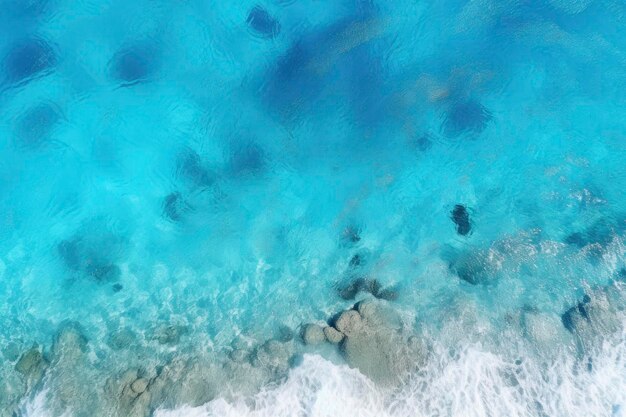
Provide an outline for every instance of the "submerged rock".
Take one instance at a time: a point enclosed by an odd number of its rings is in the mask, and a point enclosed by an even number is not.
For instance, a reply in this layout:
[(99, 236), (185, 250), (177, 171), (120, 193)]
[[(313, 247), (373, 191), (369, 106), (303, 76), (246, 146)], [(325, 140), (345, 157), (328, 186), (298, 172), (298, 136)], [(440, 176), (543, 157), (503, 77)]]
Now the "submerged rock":
[(418, 150), (422, 152), (425, 152), (432, 148), (433, 144), (433, 140), (431, 136), (429, 134), (425, 134), (421, 136), (414, 140), (414, 145), (417, 149)]
[(626, 303), (620, 290), (612, 286), (605, 286), (607, 287), (598, 288), (587, 294), (575, 306), (571, 307), (564, 312), (561, 317), (563, 326), (570, 332), (587, 339), (591, 338), (595, 336), (614, 333), (620, 330), (623, 326), (621, 318), (621, 314), (626, 308)]
[(256, 5), (249, 13), (246, 21), (251, 28), (259, 34), (264, 37), (270, 38), (278, 35), (280, 31), (280, 23), (273, 17), (262, 6)]
[(266, 167), (268, 162), (266, 153), (264, 151), (260, 146), (252, 142), (243, 142), (237, 144), (232, 150), (229, 162), (230, 171), (233, 175), (238, 177), (253, 176), (260, 174)]
[(356, 305), (356, 309), (368, 325), (384, 327), (396, 330), (400, 330), (402, 326), (402, 322), (400, 317), (396, 311), (389, 304), (372, 299), (366, 299), (361, 301)]
[(360, 292), (364, 292), (369, 293), (377, 297), (381, 289), (381, 284), (375, 279), (358, 277), (348, 284), (338, 289), (339, 296), (346, 300), (351, 300), (355, 298)]
[(187, 334), (188, 330), (187, 326), (177, 325), (171, 325), (165, 324), (158, 327), (157, 328), (154, 333), (153, 339), (157, 340), (160, 344), (175, 345), (179, 343), (180, 339), (183, 335)]
[(88, 348), (88, 341), (80, 324), (76, 322), (64, 322), (60, 327), (52, 347), (52, 356), (53, 360), (58, 360), (62, 357), (73, 359), (87, 352)]
[(571, 340), (571, 336), (568, 332), (564, 330), (558, 315), (539, 312), (537, 311), (525, 310), (521, 317), (522, 330), (527, 338), (532, 341), (533, 345), (543, 353), (550, 351), (556, 346), (563, 346)]
[(283, 342), (288, 342), (294, 339), (294, 331), (288, 326), (284, 325), (279, 327), (278, 332), (277, 339)]
[(587, 311), (586, 305), (592, 300), (588, 295), (585, 295), (582, 301), (577, 304), (576, 306), (572, 307), (562, 314), (561, 318), (563, 325), (567, 330), (571, 332), (575, 332), (577, 327), (579, 327), (585, 323), (582, 322), (583, 320), (590, 324), (590, 317)]
[(243, 349), (234, 349), (234, 350), (230, 352), (229, 357), (232, 361), (238, 363), (242, 363), (248, 361), (250, 355), (249, 352)]
[(396, 301), (399, 297), (399, 292), (395, 289), (389, 288), (388, 288), (381, 290), (376, 296), (377, 298), (388, 301)]
[(126, 349), (130, 347), (135, 344), (137, 335), (133, 331), (128, 328), (121, 328), (111, 333), (107, 339), (106, 343), (111, 349), (115, 350), (119, 350)]
[(480, 249), (472, 251), (468, 251), (457, 254), (450, 264), (450, 270), (458, 276), (462, 280), (472, 285), (487, 284), (495, 280), (499, 263), (504, 259), (504, 255), (496, 249), (491, 248), (487, 249)]
[(319, 344), (324, 343), (325, 339), (324, 331), (322, 327), (316, 324), (308, 324), (304, 326), (302, 333), (302, 339), (306, 345), (315, 345)]
[(257, 348), (252, 356), (252, 365), (256, 367), (264, 367), (269, 369), (274, 372), (284, 372), (288, 371), (289, 361), (291, 355), (285, 344), (274, 340), (270, 340)]
[(23, 375), (31, 387), (37, 385), (41, 380), (48, 365), (48, 363), (40, 349), (36, 344), (33, 347), (21, 355), (14, 368), (18, 372)]
[(338, 288), (338, 295), (345, 300), (353, 300), (361, 293), (365, 293), (370, 294), (377, 298), (389, 301), (393, 301), (397, 299), (398, 295), (397, 291), (391, 288), (382, 289), (380, 282), (376, 279), (372, 278), (368, 278), (358, 277), (347, 284)]
[(147, 80), (155, 75), (159, 66), (159, 55), (157, 50), (154, 45), (146, 42), (139, 42), (119, 50), (112, 58), (109, 64), (111, 77), (125, 85), (132, 85)]
[(565, 238), (563, 242), (581, 249), (584, 248), (590, 256), (598, 257), (605, 253), (608, 246), (619, 236), (626, 232), (626, 218), (622, 217), (603, 217), (595, 222), (589, 227), (582, 231), (572, 233)]
[(99, 264), (89, 264), (85, 269), (86, 274), (93, 278), (98, 282), (107, 282), (113, 281), (118, 279), (121, 273), (120, 269), (117, 265), (109, 263)]
[(179, 221), (182, 217), (190, 208), (180, 192), (173, 192), (164, 197), (162, 205), (163, 211), (163, 215), (168, 219), (172, 221)]
[(19, 41), (12, 45), (4, 58), (3, 63), (5, 79), (8, 83), (16, 85), (25, 83), (36, 77), (42, 76), (47, 74), (56, 66), (58, 59), (52, 47), (43, 38), (27, 38)]
[(456, 230), (458, 234), (464, 236), (468, 235), (471, 231), (471, 224), (470, 220), (469, 213), (465, 206), (457, 203), (451, 213), (451, 218), (456, 226)]
[(353, 225), (349, 225), (344, 229), (343, 236), (343, 240), (348, 243), (353, 244), (354, 244), (358, 243), (361, 239), (361, 232), (362, 232), (360, 227)]
[(208, 169), (198, 153), (191, 149), (186, 149), (179, 155), (176, 167), (176, 172), (177, 176), (194, 187), (203, 188), (211, 186), (215, 182), (216, 176), (212, 171)]
[(460, 100), (452, 103), (447, 110), (442, 126), (444, 133), (449, 137), (456, 137), (466, 133), (470, 133), (477, 134), (482, 132), (487, 126), (488, 122), (492, 119), (492, 115), (485, 107), (475, 100)]
[(60, 242), (56, 247), (60, 259), (70, 271), (75, 271), (77, 276), (88, 278), (98, 283), (111, 283), (117, 281), (121, 274), (121, 270), (117, 264), (120, 256), (124, 253), (124, 239), (115, 232), (109, 231), (110, 225), (106, 219), (97, 218), (87, 222), (71, 237)]
[(359, 254), (355, 254), (351, 259), (349, 262), (350, 267), (356, 267), (361, 266), (361, 265), (363, 262), (362, 256)]

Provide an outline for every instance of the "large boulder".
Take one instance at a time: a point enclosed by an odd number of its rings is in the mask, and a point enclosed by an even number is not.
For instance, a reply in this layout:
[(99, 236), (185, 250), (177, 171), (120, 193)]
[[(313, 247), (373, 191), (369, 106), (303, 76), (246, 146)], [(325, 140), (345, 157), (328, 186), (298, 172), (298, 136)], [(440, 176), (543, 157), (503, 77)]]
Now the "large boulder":
[(164, 324), (157, 327), (154, 332), (153, 338), (163, 345), (174, 345), (178, 344), (182, 336), (188, 333), (188, 329), (186, 326), (173, 324)]
[(158, 373), (151, 382), (149, 388), (152, 395), (152, 408), (175, 408), (182, 405), (199, 406), (213, 400), (222, 387), (224, 378), (222, 367), (217, 365), (214, 361), (202, 357), (187, 359), (178, 357), (160, 368)]
[(270, 340), (257, 348), (253, 354), (251, 360), (253, 366), (258, 367), (265, 367), (274, 372), (286, 372), (289, 367), (289, 361), (291, 354), (286, 344), (280, 342), (275, 340)]
[(323, 343), (325, 341), (325, 337), (324, 332), (322, 327), (316, 324), (308, 324), (303, 327), (302, 334), (302, 339), (306, 345), (315, 345)]
[(326, 326), (323, 330), (325, 336), (328, 342), (332, 344), (340, 344), (344, 337), (344, 334), (335, 328), (331, 326)]

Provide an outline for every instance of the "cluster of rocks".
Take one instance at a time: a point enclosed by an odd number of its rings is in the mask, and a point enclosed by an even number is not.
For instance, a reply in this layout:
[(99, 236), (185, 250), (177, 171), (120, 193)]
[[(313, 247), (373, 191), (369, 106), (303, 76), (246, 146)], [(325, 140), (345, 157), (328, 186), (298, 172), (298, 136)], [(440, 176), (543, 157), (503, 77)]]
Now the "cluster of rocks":
[(617, 286), (609, 286), (597, 288), (584, 295), (580, 301), (573, 306), (567, 309), (561, 316), (561, 322), (564, 328), (576, 337), (578, 343), (584, 344), (598, 336), (608, 334), (613, 334), (618, 332), (622, 329), (623, 325), (622, 319), (623, 313), (626, 309), (626, 303), (623, 297), (622, 289)]
[(367, 299), (358, 303), (352, 308), (344, 311), (329, 320), (329, 324), (324, 326), (312, 323), (303, 326), (302, 339), (306, 345), (317, 345), (327, 342), (337, 346), (340, 352), (350, 366), (357, 368), (363, 373), (379, 383), (392, 383), (400, 381), (403, 375), (424, 360), (426, 351), (421, 340), (414, 336), (406, 337), (402, 329), (402, 322), (396, 312), (381, 300)]
[[(85, 381), (102, 381), (97, 366), (97, 359), (79, 324), (71, 322), (62, 324), (49, 352), (36, 344), (21, 352), (15, 345), (3, 349), (3, 356), (12, 358), (15, 373), (9, 383), (11, 390), (0, 389), (0, 400), (11, 407), (1, 417), (11, 417), (16, 410), (19, 400), (41, 386), (45, 376), (49, 390), (48, 407), (60, 414), (69, 409), (77, 416), (88, 415), (95, 409), (107, 408), (114, 417), (147, 417), (157, 408), (173, 408), (183, 405), (198, 406), (228, 392), (246, 395), (255, 393), (265, 384), (285, 376), (297, 355), (308, 349), (335, 351), (350, 365), (377, 382), (386, 385), (400, 383), (405, 375), (425, 362), (428, 350), (422, 339), (408, 334), (397, 311), (386, 301), (370, 297), (328, 319), (324, 324), (310, 323), (302, 325), (299, 340), (290, 328), (282, 326), (273, 339), (258, 342), (238, 338), (227, 352), (212, 354), (175, 352), (164, 362), (143, 360), (138, 356), (135, 364), (100, 383), (85, 384)], [(614, 332), (619, 325), (619, 312), (626, 308), (620, 294), (612, 287), (605, 287), (590, 292), (578, 303), (564, 312), (559, 323), (558, 315), (548, 317), (539, 311), (525, 310), (520, 313), (520, 323), (527, 336), (537, 344), (552, 344), (555, 328), (560, 329), (559, 338), (563, 340), (585, 340), (597, 333)], [(164, 346), (174, 346), (189, 329), (178, 325), (157, 325), (148, 340)], [(120, 328), (110, 334), (106, 342), (113, 351), (127, 349), (136, 342), (136, 334), (128, 328)]]
[(136, 368), (131, 368), (115, 376), (110, 377), (105, 384), (104, 389), (106, 399), (109, 403), (114, 416), (137, 417), (147, 417), (158, 407), (173, 408), (184, 404), (194, 406), (198, 406), (211, 400), (216, 396), (223, 380), (223, 376), (220, 367), (207, 360), (199, 358), (190, 358), (176, 357), (163, 366), (151, 366)]
[[(400, 319), (386, 302), (372, 298), (364, 301), (330, 319), (328, 325), (309, 324), (302, 326), (301, 339), (296, 338), (290, 328), (282, 326), (273, 338), (260, 342), (240, 339), (234, 342), (231, 350), (222, 353), (202, 354), (169, 351), (170, 357), (160, 364), (158, 360), (147, 360), (133, 354), (136, 363), (103, 381), (98, 368), (102, 354), (93, 350), (80, 325), (74, 322), (62, 323), (49, 352), (37, 344), (20, 353), (17, 347), (2, 352), (5, 357), (9, 354), (14, 358), (15, 380), (11, 382), (12, 391), (0, 392), (2, 403), (12, 405), (6, 417), (12, 416), (21, 398), (41, 387), (44, 376), (49, 390), (47, 402), (50, 409), (61, 414), (70, 408), (76, 416), (89, 415), (96, 409), (108, 408), (111, 416), (148, 417), (156, 408), (173, 408), (182, 405), (201, 405), (228, 391), (244, 395), (256, 392), (264, 385), (286, 375), (294, 359), (306, 347), (327, 343), (336, 348), (349, 364), (377, 381), (384, 382), (397, 381), (424, 353), (417, 339), (404, 337)], [(122, 327), (111, 332), (105, 341), (113, 353), (123, 350), (137, 353), (132, 347), (137, 344), (137, 336), (131, 329)], [(188, 329), (178, 325), (161, 325), (154, 328), (151, 336), (145, 339), (166, 346), (175, 346)], [(95, 381), (91, 385), (84, 381)]]

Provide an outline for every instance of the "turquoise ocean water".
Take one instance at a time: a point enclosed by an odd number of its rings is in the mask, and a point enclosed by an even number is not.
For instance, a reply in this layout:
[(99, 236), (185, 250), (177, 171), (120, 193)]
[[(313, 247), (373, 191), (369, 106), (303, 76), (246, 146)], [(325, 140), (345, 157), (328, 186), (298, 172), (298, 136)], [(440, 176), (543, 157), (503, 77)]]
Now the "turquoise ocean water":
[[(274, 0), (231, 2), (188, 0), (0, 0), (0, 417), (17, 416), (626, 416), (626, 76), (626, 4), (618, 0)], [(394, 312), (393, 338), (386, 323), (380, 337), (346, 335), (341, 345), (304, 343), (308, 323), (339, 326), (336, 315), (365, 299)], [(394, 337), (420, 347), (406, 350)]]

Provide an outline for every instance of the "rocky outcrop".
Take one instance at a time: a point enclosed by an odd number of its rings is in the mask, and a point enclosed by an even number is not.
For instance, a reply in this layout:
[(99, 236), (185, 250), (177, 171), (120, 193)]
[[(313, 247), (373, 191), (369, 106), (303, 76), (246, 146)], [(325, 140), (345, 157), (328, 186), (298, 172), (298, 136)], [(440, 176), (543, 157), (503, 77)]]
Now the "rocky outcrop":
[(114, 401), (115, 415), (120, 416), (136, 417), (147, 417), (150, 413), (151, 394), (148, 388), (151, 382), (141, 370), (131, 369), (118, 376), (110, 378), (105, 385), (105, 393)]
[(580, 344), (585, 345), (591, 340), (599, 336), (615, 333), (621, 330), (623, 325), (621, 318), (622, 311), (626, 309), (626, 303), (618, 288), (613, 286), (608, 286), (594, 289), (586, 294), (575, 304), (562, 313), (561, 318), (561, 323), (566, 330), (575, 336)]
[(199, 357), (190, 358), (178, 357), (159, 369), (156, 376), (152, 379), (148, 389), (152, 395), (152, 407), (174, 408), (184, 404), (192, 406), (199, 406), (213, 399), (220, 391), (225, 377), (222, 367), (214, 361)]
[(252, 365), (256, 367), (264, 367), (273, 372), (286, 372), (288, 369), (291, 353), (286, 344), (280, 342), (275, 340), (270, 340), (257, 348), (253, 354), (251, 360)]
[(416, 365), (425, 354), (425, 349), (419, 338), (414, 337), (408, 338), (402, 333), (402, 323), (399, 316), (386, 302), (375, 299), (368, 299), (358, 303), (351, 309), (346, 310), (340, 313), (331, 321), (331, 325), (323, 328), (315, 324), (305, 325), (303, 329), (303, 340), (306, 345), (314, 345), (326, 341), (339, 346), (339, 350), (350, 366), (357, 368), (366, 375), (378, 382), (391, 384), (400, 381), (402, 375)]
[(379, 383), (392, 384), (401, 380), (402, 376), (418, 363), (420, 358), (424, 357), (426, 351), (421, 340), (415, 337), (407, 338), (402, 331), (402, 322), (398, 314), (386, 301), (370, 298), (358, 303), (352, 308), (341, 312), (330, 320), (330, 325), (322, 327), (316, 324), (307, 324), (303, 326), (302, 338), (305, 345), (318, 345), (327, 342), (338, 347), (340, 352), (350, 366), (357, 368), (363, 373)]
[[(90, 349), (89, 342), (81, 326), (75, 322), (65, 322), (60, 326), (51, 349), (50, 362), (50, 368), (48, 372), (48, 386), (52, 394), (48, 404), (54, 416), (72, 410), (72, 416), (86, 416), (93, 414), (93, 410), (98, 408), (103, 383), (98, 383), (98, 371), (91, 362), (89, 357)], [(85, 384), (85, 381), (94, 381), (94, 384)]]
[(417, 363), (416, 359), (424, 354), (421, 346), (416, 339), (409, 341), (401, 331), (401, 322), (395, 312), (380, 302), (369, 300), (358, 303), (355, 310), (350, 310), (341, 314), (335, 323), (337, 330), (341, 331), (345, 337), (341, 344), (341, 351), (349, 365), (357, 368), (363, 373), (378, 382), (388, 384), (398, 382), (406, 372), (410, 370)]
[(15, 370), (21, 374), (25, 379), (29, 388), (29, 389), (37, 385), (41, 380), (49, 364), (38, 345), (35, 345), (21, 355), (15, 366)]

